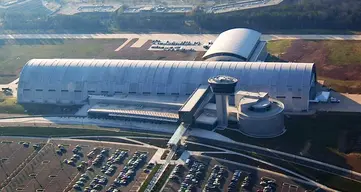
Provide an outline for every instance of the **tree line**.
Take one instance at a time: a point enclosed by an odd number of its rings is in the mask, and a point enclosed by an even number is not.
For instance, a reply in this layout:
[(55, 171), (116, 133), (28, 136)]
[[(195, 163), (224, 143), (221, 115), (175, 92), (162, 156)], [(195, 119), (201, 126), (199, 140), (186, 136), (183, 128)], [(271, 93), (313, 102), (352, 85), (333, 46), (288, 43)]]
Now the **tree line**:
[(180, 33), (183, 32), (220, 32), (231, 28), (242, 27), (251, 28), (262, 32), (282, 30), (316, 29), (329, 30), (361, 30), (361, 1), (357, 0), (285, 0), (284, 2), (276, 6), (253, 9), (220, 14), (214, 14), (206, 13), (200, 9), (195, 9), (192, 13), (186, 14), (152, 14), (148, 13), (140, 14), (127, 14), (123, 13), (123, 7), (113, 13), (82, 13), (74, 15), (48, 15), (32, 12), (4, 12), (0, 13), (0, 18), (2, 22), (0, 29), (4, 30), (21, 31), (43, 31), (82, 33), (107, 32), (120, 31), (163, 31)]

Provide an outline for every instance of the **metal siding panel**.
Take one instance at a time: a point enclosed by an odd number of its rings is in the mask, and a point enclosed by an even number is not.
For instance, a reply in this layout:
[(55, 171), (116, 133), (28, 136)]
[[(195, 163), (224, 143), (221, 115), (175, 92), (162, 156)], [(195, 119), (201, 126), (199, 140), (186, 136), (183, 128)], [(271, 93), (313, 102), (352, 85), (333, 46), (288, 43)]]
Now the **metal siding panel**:
[[(292, 92), (287, 96), (299, 96), (299, 87), (301, 87), (302, 99), (297, 101), (289, 100), (285, 101), (285, 105), (299, 109), (303, 109), (308, 106), (308, 98), (313, 64), (277, 63), (251, 63), (231, 62), (227, 63), (215, 62), (205, 62), (157, 61), (140, 61), (118, 60), (97, 60), (85, 59), (83, 60), (46, 59), (42, 60), (31, 60), (24, 66), (20, 75), (19, 86), (19, 101), (24, 100), (33, 100), (40, 97), (49, 100), (53, 97), (60, 100), (72, 100), (77, 101), (86, 98), (90, 89), (109, 91), (123, 91), (128, 89), (123, 87), (126, 82), (127, 77), (132, 78), (127, 82), (137, 83), (139, 92), (154, 89), (153, 82), (158, 82), (159, 86), (164, 87), (167, 93), (178, 93), (183, 94), (193, 92), (196, 86), (206, 82), (209, 77), (219, 74), (223, 74), (233, 76), (239, 79), (239, 88), (243, 90), (254, 90), (261, 89), (269, 92), (272, 97), (281, 96), (286, 96), (288, 87), (292, 87)], [(27, 88), (35, 89), (36, 87), (44, 89), (42, 95), (35, 95), (31, 93), (24, 93), (23, 89)], [(60, 90), (64, 88), (75, 89), (82, 89), (81, 96), (77, 93), (61, 93)], [(50, 87), (58, 91), (50, 93), (48, 90)], [(155, 75), (156, 72), (161, 75), (158, 80)], [(159, 71), (155, 70), (162, 64)]]
[(220, 34), (215, 41), (208, 51), (207, 51), (203, 57), (205, 57), (218, 53), (232, 53), (239, 56), (246, 58), (249, 58), (253, 50), (257, 44), (262, 34), (258, 32), (253, 30), (247, 29), (231, 29)]
[(180, 63), (179, 61), (175, 61), (173, 64), (172, 69), (170, 72), (169, 76), (171, 84), (169, 85), (170, 93), (171, 94), (180, 94), (180, 86), (181, 84), (179, 83), (180, 79), (180, 75), (181, 76), (183, 72), (181, 68), (179, 68)]

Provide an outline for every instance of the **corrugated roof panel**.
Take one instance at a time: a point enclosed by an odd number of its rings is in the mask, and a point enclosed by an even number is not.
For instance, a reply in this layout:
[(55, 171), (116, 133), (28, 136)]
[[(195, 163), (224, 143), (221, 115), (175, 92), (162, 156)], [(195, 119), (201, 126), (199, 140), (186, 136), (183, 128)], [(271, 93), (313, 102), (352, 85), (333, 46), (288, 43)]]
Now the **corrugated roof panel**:
[(235, 29), (227, 30), (219, 35), (213, 44), (205, 54), (202, 58), (209, 58), (216, 54), (223, 53), (227, 53), (236, 55), (243, 58), (248, 59), (250, 56), (253, 50), (256, 46), (262, 34), (258, 32), (250, 29), (241, 28), (237, 28)]
[[(112, 93), (126, 93), (133, 92), (155, 94), (160, 91), (166, 94), (173, 94), (182, 95), (193, 92), (196, 87), (200, 84), (206, 84), (209, 77), (221, 74), (226, 75), (233, 76), (239, 80), (236, 89), (248, 91), (264, 91), (269, 92), (272, 97), (289, 95), (300, 96), (299, 89), (303, 95), (309, 95), (312, 74), (316, 75), (315, 72), (314, 64), (300, 63), (275, 63), (257, 62), (253, 63), (245, 62), (218, 62), (196, 61), (158, 61), (140, 60), (136, 61), (126, 60), (110, 60), (76, 59), (69, 60), (61, 59), (42, 59), (38, 60), (34, 59), (29, 61), (23, 68), (20, 76), (19, 85), (19, 103), (32, 100), (33, 94), (28, 94), (24, 99), (24, 89), (34, 90), (38, 88), (47, 89), (52, 89), (59, 93), (64, 89), (76, 90), (86, 92), (81, 97), (85, 101), (89, 91), (97, 91), (90, 94), (100, 94), (101, 91)], [(79, 100), (79, 94), (59, 94), (52, 100), (67, 100), (65, 101)], [(49, 98), (49, 95), (44, 95), (43, 98)], [(134, 86), (134, 89), (129, 89), (129, 86)]]

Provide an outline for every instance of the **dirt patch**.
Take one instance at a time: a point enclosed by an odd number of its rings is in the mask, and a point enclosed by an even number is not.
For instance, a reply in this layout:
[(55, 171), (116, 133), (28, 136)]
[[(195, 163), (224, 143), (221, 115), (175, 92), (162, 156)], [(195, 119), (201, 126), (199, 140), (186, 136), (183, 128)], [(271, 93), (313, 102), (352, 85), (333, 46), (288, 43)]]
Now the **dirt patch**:
[(195, 59), (193, 60), (198, 61), (203, 61), (202, 56), (203, 58), (203, 55), (207, 52), (205, 51), (201, 51), (197, 52), (197, 55)]
[(344, 63), (341, 65), (336, 64), (331, 62), (329, 58), (331, 53), (330, 49), (327, 45), (327, 41), (315, 41), (297, 40), (292, 43), (291, 47), (287, 51), (287, 52), (279, 56), (281, 59), (293, 62), (306, 62), (315, 63), (316, 65), (318, 76), (320, 76), (340, 80), (344, 80), (346, 81), (351, 80), (356, 81), (361, 81), (361, 76), (359, 75), (361, 72), (361, 63)]
[(352, 170), (354, 170), (358, 172), (360, 172), (361, 170), (360, 159), (361, 161), (361, 154), (352, 153), (352, 154), (345, 155), (347, 156), (345, 158), (347, 163), (348, 164), (352, 167)]
[[(348, 57), (349, 54), (358, 54), (359, 50), (360, 42), (352, 41), (343, 42), (341, 41), (322, 41), (300, 40), (295, 40), (285, 53), (279, 55), (279, 59), (281, 60), (293, 62), (302, 62), (315, 63), (317, 71), (318, 78), (326, 81), (324, 85), (333, 89), (338, 92), (360, 94), (361, 92), (361, 76), (359, 75), (361, 72), (361, 62), (357, 62), (354, 55)], [(355, 51), (350, 51), (351, 49), (355, 49)], [(345, 47), (346, 51), (341, 47)], [(351, 44), (353, 45), (346, 45)]]

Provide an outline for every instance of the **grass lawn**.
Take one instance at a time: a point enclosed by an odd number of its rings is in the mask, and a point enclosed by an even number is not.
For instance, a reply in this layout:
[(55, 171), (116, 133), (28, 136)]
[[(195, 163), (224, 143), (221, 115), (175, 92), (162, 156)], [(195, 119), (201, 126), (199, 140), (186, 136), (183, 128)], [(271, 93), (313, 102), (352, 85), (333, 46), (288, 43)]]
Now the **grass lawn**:
[(0, 94), (0, 113), (18, 114), (24, 114), (24, 109), (21, 105), (17, 104), (17, 101), (15, 97), (6, 97), (2, 95), (4, 94)]
[(324, 80), (324, 85), (327, 87), (331, 88), (336, 91), (338, 92), (347, 93), (361, 93), (361, 81), (351, 81), (340, 80), (324, 77), (321, 76), (317, 78), (320, 80)]
[(142, 185), (138, 191), (139, 192), (144, 192), (147, 187), (148, 186), (150, 181), (152, 180), (154, 176), (161, 166), (161, 164), (156, 164), (151, 172), (143, 183)]
[(286, 52), (288, 48), (292, 45), (293, 40), (272, 40), (267, 43), (267, 49), (270, 54), (277, 56)]
[(360, 64), (361, 62), (361, 56), (360, 58), (361, 52), (361, 43), (358, 41), (323, 41), (325, 45), (329, 52), (328, 57), (329, 62), (330, 64), (341, 65), (356, 64)]
[(40, 59), (53, 58), (117, 58), (114, 50), (122, 44), (126, 39), (93, 40), (55, 40), (57, 39), (49, 40), (34, 40), (0, 40), (0, 84), (8, 83), (15, 79), (16, 79), (24, 64), (31, 59), (36, 58)]

